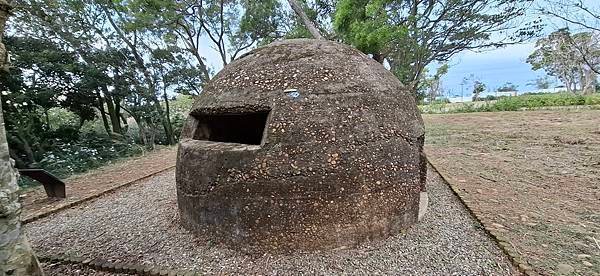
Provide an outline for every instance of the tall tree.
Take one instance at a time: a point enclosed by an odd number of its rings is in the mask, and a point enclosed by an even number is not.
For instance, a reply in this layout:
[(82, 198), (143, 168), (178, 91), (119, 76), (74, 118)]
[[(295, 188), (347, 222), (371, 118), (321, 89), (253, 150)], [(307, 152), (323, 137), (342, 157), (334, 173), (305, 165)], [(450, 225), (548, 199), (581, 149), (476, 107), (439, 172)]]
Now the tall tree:
[(152, 72), (151, 64), (144, 59), (144, 54), (151, 54), (153, 48), (150, 44), (152, 36), (142, 30), (130, 27), (129, 22), (133, 20), (132, 12), (128, 12), (128, 4), (124, 2), (115, 2), (109, 1), (105, 3), (99, 3), (98, 8), (102, 10), (109, 25), (113, 31), (119, 42), (124, 43), (127, 47), (129, 52), (133, 58), (133, 64), (136, 70), (141, 73), (140, 78), (145, 89), (140, 90), (146, 92), (142, 94), (150, 104), (152, 104), (159, 117), (159, 121), (162, 125), (169, 145), (175, 144), (172, 131), (172, 127), (168, 118), (160, 102), (158, 94), (159, 92), (157, 86), (158, 82), (154, 77), (156, 76)]
[[(59, 134), (53, 128), (49, 119), (49, 111), (54, 108), (65, 108), (76, 114), (79, 119), (79, 124), (68, 129), (78, 133), (85, 122), (95, 119), (96, 115), (94, 108), (96, 104), (94, 95), (81, 87), (80, 82), (82, 78), (82, 67), (76, 56), (72, 53), (62, 50), (52, 42), (31, 38), (5, 37), (4, 41), (10, 50), (12, 59), (10, 72), (0, 72), (0, 89), (3, 93), (4, 100), (2, 103), (5, 116), (5, 130), (11, 152), (11, 157), (16, 160), (18, 168), (28, 167), (38, 161), (39, 154), (49, 147), (53, 140), (48, 138), (59, 136), (66, 136), (64, 132)], [(70, 137), (62, 137), (62, 141), (67, 141)]]
[(421, 78), (424, 68), (433, 61), (446, 62), (454, 55), (464, 50), (473, 50), (497, 47), (520, 42), (534, 35), (540, 28), (537, 21), (520, 24), (516, 21), (525, 13), (527, 6), (532, 0), (443, 0), (439, 1), (417, 0), (340, 0), (337, 5), (334, 26), (345, 41), (355, 46), (381, 63), (387, 62), (395, 75), (404, 83), (416, 89)]
[[(597, 75), (592, 68), (600, 65), (600, 46), (595, 42), (594, 35), (590, 33), (585, 33), (571, 34), (568, 29), (562, 29), (552, 33), (546, 37), (538, 40), (536, 44), (536, 50), (529, 56), (527, 61), (531, 64), (534, 70), (544, 69), (549, 75), (558, 77), (565, 85), (568, 92), (574, 92), (579, 89), (584, 93), (592, 93), (595, 89)], [(583, 59), (581, 53), (577, 48), (584, 49), (588, 52), (587, 61)], [(588, 64), (593, 61), (592, 67)]]
[[(16, 18), (17, 24), (14, 25), (15, 34), (55, 42), (63, 46), (67, 50), (74, 51), (84, 63), (84, 74), (78, 90), (87, 90), (94, 95), (98, 110), (104, 122), (106, 131), (109, 135), (122, 134), (123, 130), (118, 123), (119, 114), (118, 109), (110, 108), (119, 105), (119, 97), (112, 98), (110, 93), (105, 93), (113, 83), (110, 75), (116, 66), (131, 63), (120, 62), (126, 57), (119, 52), (124, 48), (113, 46), (124, 44), (119, 42), (107, 22), (106, 16), (95, 1), (58, 1), (36, 0), (21, 0), (21, 5), (31, 7), (27, 9), (21, 9), (16, 12)], [(131, 71), (134, 66), (127, 67), (119, 69)]]
[[(120, 77), (126, 77), (129, 85), (127, 89), (132, 93), (137, 93), (136, 97), (140, 99), (139, 103), (150, 108), (141, 109), (144, 116), (139, 117), (131, 114), (133, 118), (147, 119), (151, 117), (157, 120), (157, 125), (161, 126), (166, 135), (168, 144), (174, 144), (172, 129), (165, 111), (161, 103), (161, 82), (155, 78), (152, 53), (156, 50), (166, 48), (169, 42), (167, 38), (138, 24), (135, 10), (136, 6), (131, 2), (92, 0), (71, 1), (61, 0), (57, 1), (49, 0), (23, 0), (22, 4), (32, 8), (16, 13), (20, 24), (17, 30), (20, 34), (61, 42), (67, 48), (74, 50), (88, 67), (95, 69), (99, 76), (104, 76), (111, 81), (116, 71)], [(121, 107), (128, 104), (123, 97), (113, 97), (114, 93), (121, 95), (120, 91), (112, 92), (116, 86), (112, 81), (107, 82), (97, 82), (99, 86), (95, 88), (98, 104), (103, 108), (106, 104), (106, 112), (101, 110), (103, 120), (110, 121), (114, 132), (120, 132), (124, 131), (119, 127), (119, 118), (123, 117), (119, 109), (126, 110), (133, 110), (132, 106)], [(117, 53), (123, 62), (99, 62), (95, 57), (104, 53), (110, 54), (111, 58)], [(144, 123), (135, 121), (140, 125)]]
[[(594, 40), (594, 43), (598, 43), (598, 37), (600, 34), (600, 5), (597, 1), (569, 0), (551, 0), (544, 3), (537, 9), (543, 14), (555, 19), (558, 19), (564, 23), (567, 29), (577, 30), (591, 35)], [(593, 58), (599, 53), (590, 52), (589, 47), (583, 47), (573, 39), (567, 41), (577, 51), (582, 61), (596, 74), (600, 74), (600, 68), (598, 60)]]
[[(0, 216), (0, 252), (0, 274), (5, 275), (43, 275), (39, 263), (25, 237), (20, 219), (21, 207), (18, 194), (17, 174), (10, 157), (9, 150), (4, 128), (4, 122), (0, 106)], [(2, 40), (6, 24), (12, 8), (12, 4), (5, 0), (0, 0), (0, 67), (4, 70), (8, 70), (8, 54)]]
[(242, 53), (258, 45), (268, 43), (274, 39), (282, 36), (280, 29), (283, 19), (281, 4), (278, 0), (253, 1), (249, 0), (203, 0), (161, 1), (135, 0), (129, 7), (135, 16), (136, 26), (161, 34), (174, 46), (181, 47), (195, 58), (196, 64), (202, 73), (202, 77), (206, 82), (210, 77), (209, 67), (206, 63), (202, 47), (202, 42), (207, 40), (220, 57), (222, 65), (226, 65), (237, 58)]
[(474, 101), (478, 101), (479, 99), (480, 94), (484, 92), (486, 89), (486, 85), (480, 81), (476, 80), (474, 83), (472, 94), (472, 100)]
[[(449, 68), (448, 64), (443, 64), (437, 68), (435, 74), (429, 76), (425, 76), (420, 83), (417, 96), (420, 101), (426, 97), (429, 98), (429, 102), (433, 102), (437, 97), (443, 93), (442, 82), (442, 77), (447, 73)], [(427, 71), (427, 68), (424, 70)]]

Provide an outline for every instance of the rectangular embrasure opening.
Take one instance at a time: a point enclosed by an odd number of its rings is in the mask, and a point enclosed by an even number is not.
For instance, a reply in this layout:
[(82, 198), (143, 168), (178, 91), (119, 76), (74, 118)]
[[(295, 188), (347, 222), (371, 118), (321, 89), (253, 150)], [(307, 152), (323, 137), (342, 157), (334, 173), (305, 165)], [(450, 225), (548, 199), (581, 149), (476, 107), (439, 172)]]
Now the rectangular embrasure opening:
[(197, 114), (193, 115), (198, 121), (197, 127), (194, 133), (194, 139), (199, 140), (205, 140), (218, 142), (257, 145), (261, 144), (269, 113), (269, 111), (252, 111), (250, 112), (211, 114)]

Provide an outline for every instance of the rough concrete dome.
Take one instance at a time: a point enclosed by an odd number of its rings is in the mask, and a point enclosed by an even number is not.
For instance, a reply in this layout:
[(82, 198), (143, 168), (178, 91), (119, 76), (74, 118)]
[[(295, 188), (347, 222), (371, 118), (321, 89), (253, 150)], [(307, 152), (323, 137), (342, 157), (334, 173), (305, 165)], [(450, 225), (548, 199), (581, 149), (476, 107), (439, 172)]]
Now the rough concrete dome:
[(417, 221), (420, 193), (424, 187), (424, 157), (422, 153), (424, 126), (412, 94), (385, 68), (362, 53), (348, 46), (328, 41), (300, 39), (280, 41), (255, 50), (225, 67), (207, 86), (195, 102), (182, 132), (177, 162), (177, 193), (181, 221), (187, 229), (219, 242), (234, 246), (286, 249), (320, 249), (354, 245), (365, 240), (379, 239), (401, 231)]

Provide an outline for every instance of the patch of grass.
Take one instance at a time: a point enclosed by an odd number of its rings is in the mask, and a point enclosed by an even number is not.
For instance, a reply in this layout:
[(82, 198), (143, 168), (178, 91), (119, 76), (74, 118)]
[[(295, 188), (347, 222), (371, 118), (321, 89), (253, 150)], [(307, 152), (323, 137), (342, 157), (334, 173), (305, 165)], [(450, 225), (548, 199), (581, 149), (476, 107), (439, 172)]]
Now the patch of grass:
[(438, 124), (440, 125), (428, 125), (426, 128), (426, 132), (425, 136), (427, 141), (427, 144), (436, 145), (444, 145), (448, 144), (448, 128), (446, 128), (445, 125)]
[[(600, 152), (600, 138), (598, 130), (599, 111), (586, 109), (581, 110), (565, 109), (546, 111), (449, 114), (423, 115), (427, 132), (426, 151), (428, 159), (449, 178), (453, 179), (457, 189), (464, 191), (462, 196), (470, 207), (477, 206), (480, 215), (491, 223), (497, 223), (505, 226), (502, 236), (520, 252), (522, 258), (534, 267), (536, 272), (543, 275), (556, 275), (558, 264), (567, 264), (575, 268), (574, 275), (600, 275), (600, 264), (597, 260), (598, 252), (596, 241), (600, 239), (600, 206), (594, 196), (597, 191), (597, 177), (600, 173), (597, 157)], [(582, 104), (581, 98), (573, 95), (539, 95), (531, 95), (536, 100), (531, 105), (550, 104)], [(583, 99), (592, 102), (599, 98), (597, 94), (592, 97)], [(447, 135), (445, 144), (439, 142), (445, 139), (439, 135)]]

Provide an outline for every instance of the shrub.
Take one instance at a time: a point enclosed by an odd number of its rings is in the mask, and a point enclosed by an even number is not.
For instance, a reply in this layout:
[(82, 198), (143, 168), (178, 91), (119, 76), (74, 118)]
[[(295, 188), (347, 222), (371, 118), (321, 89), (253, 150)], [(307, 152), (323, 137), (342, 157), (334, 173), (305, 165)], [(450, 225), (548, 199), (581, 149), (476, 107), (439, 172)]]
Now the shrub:
[[(52, 141), (53, 148), (42, 154), (41, 159), (36, 165), (36, 167), (45, 169), (59, 178), (65, 178), (74, 174), (85, 172), (91, 169), (97, 168), (118, 159), (135, 156), (143, 153), (144, 148), (130, 140), (124, 141), (117, 141), (113, 140), (106, 135), (92, 132), (83, 133), (78, 141), (67, 141), (57, 138)], [(26, 178), (21, 178), (19, 182), (21, 186), (29, 186), (37, 184)]]
[[(569, 106), (592, 105), (590, 106), (600, 105), (600, 94), (584, 95), (579, 95), (567, 93), (556, 93), (552, 94), (525, 94), (520, 96), (510, 97), (498, 97), (496, 101), (492, 103), (488, 102), (480, 105), (476, 105), (473, 103), (465, 103), (453, 109), (445, 110), (437, 110), (433, 108), (422, 108), (422, 112), (427, 113), (448, 113), (486, 112), (505, 111), (516, 111), (526, 109), (535, 109), (553, 106)], [(494, 96), (489, 96), (485, 99), (494, 99)]]

